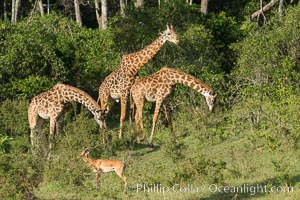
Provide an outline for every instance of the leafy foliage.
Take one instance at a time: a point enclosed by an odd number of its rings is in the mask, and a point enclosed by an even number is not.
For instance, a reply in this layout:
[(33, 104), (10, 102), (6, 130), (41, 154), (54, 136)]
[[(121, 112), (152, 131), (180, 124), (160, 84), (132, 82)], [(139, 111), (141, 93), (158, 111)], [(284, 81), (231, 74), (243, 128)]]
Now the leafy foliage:
[(1, 132), (4, 136), (6, 135), (13, 138), (21, 136), (26, 135), (28, 134), (28, 130), (27, 113), (28, 102), (24, 101), (18, 101), (6, 100), (6, 101), (0, 103), (0, 114), (1, 118), (0, 123)]
[(240, 52), (240, 56), (238, 60), (238, 68), (231, 74), (235, 82), (234, 86), (238, 89), (241, 96), (246, 97), (253, 96), (253, 92), (257, 93), (262, 97), (267, 97), (273, 100), (281, 100), (293, 94), (297, 94), (299, 91), (299, 45), (300, 38), (298, 28), (292, 28), (295, 27), (300, 27), (300, 21), (299, 23), (300, 16), (297, 8), (293, 8), (289, 10), (288, 15), (281, 21), (274, 20), (272, 28), (268, 26), (252, 32), (241, 42), (237, 44), (234, 48)]
[(10, 136), (0, 134), (0, 152), (3, 153), (9, 153), (11, 147), (10, 140), (12, 140), (12, 138), (8, 137)]
[(96, 89), (100, 82), (118, 61), (117, 53), (114, 50), (114, 45), (113, 38), (110, 31), (100, 33), (95, 30), (81, 28), (75, 23), (69, 19), (63, 18), (58, 15), (51, 15), (46, 17), (33, 20), (29, 25), (24, 21), (14, 26), (3, 23), (1, 28), (6, 30), (0, 54), (1, 86), (1, 98), (4, 99), (8, 97), (24, 98), (30, 98), (53, 85), (58, 81), (68, 83), (72, 85), (82, 86), (85, 89)]
[[(160, 184), (172, 187), (175, 182), (183, 185), (194, 184), (208, 184), (241, 185), (246, 182), (252, 185), (263, 184), (270, 186), (275, 184), (299, 187), (299, 127), (300, 31), (300, 6), (288, 7), (280, 20), (271, 11), (267, 26), (260, 27), (245, 21), (247, 14), (259, 5), (254, 1), (233, 1), (223, 2), (220, 6), (226, 11), (211, 13), (203, 17), (197, 5), (189, 6), (184, 0), (162, 1), (159, 10), (155, 2), (147, 3), (147, 9), (136, 9), (129, 6), (125, 18), (117, 16), (110, 19), (109, 29), (101, 31), (79, 26), (70, 19), (54, 13), (44, 17), (37, 17), (28, 24), (26, 19), (13, 26), (5, 20), (0, 22), (0, 184), (0, 199), (44, 199), (50, 195), (54, 198), (87, 199), (115, 198), (160, 199), (160, 194), (137, 194), (135, 185), (144, 183), (149, 187), (154, 184)], [(66, 111), (63, 120), (63, 131), (54, 150), (52, 160), (45, 162), (44, 158), (32, 154), (29, 139), (27, 112), (29, 100), (35, 95), (46, 90), (59, 81), (67, 83), (83, 89), (95, 97), (101, 81), (119, 64), (121, 54), (131, 53), (141, 49), (159, 36), (159, 32), (164, 30), (167, 23), (173, 24), (180, 41), (179, 45), (166, 44), (152, 60), (139, 72), (139, 76), (146, 76), (166, 65), (177, 68), (194, 76), (213, 88), (218, 95), (214, 113), (208, 113), (206, 102), (202, 95), (186, 87), (179, 85), (175, 86), (171, 107), (173, 120), (173, 133), (159, 119), (154, 140), (155, 148), (149, 148), (146, 143), (135, 141), (135, 134), (125, 122), (124, 137), (121, 141), (117, 138), (118, 116), (119, 110), (113, 110), (112, 115), (107, 122), (109, 130), (103, 133), (85, 108), (71, 104), (71, 110)], [(94, 175), (85, 165), (79, 156), (84, 146), (94, 147), (90, 154), (94, 158), (114, 158), (124, 160), (127, 165), (125, 174), (128, 178), (129, 186), (128, 194), (122, 194), (119, 189), (119, 179), (113, 175), (105, 175), (102, 181), (105, 186), (101, 192), (96, 191)], [(43, 152), (48, 144), (48, 123), (45, 124), (39, 139)], [(145, 112), (145, 129), (149, 130), (151, 125), (153, 106), (148, 103)], [(233, 199), (234, 195), (204, 193), (200, 198), (215, 199)], [(286, 197), (282, 194), (262, 194), (257, 198), (292, 198), (299, 194), (294, 192)], [(188, 194), (176, 193), (175, 199), (198, 199), (200, 194)], [(235, 5), (238, 10), (232, 11), (226, 5)], [(251, 196), (241, 195), (246, 198)]]

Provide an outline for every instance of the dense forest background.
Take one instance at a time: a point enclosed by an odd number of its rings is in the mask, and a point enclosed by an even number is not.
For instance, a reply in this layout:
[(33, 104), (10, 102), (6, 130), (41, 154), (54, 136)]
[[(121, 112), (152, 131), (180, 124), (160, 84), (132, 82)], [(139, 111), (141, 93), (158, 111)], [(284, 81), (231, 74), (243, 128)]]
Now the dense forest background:
[[(213, 0), (161, 0), (155, 1), (77, 0), (3, 0), (0, 5), (0, 193), (0, 199), (208, 199), (296, 199), (300, 194), (300, 158), (299, 154), (300, 118), (300, 6), (297, 0), (286, 1), (282, 0), (260, 1), (231, 0), (227, 1)], [(31, 98), (61, 82), (80, 88), (97, 100), (98, 88), (105, 77), (117, 67), (122, 55), (140, 50), (157, 38), (167, 25), (172, 24), (181, 42), (177, 45), (166, 43), (156, 56), (140, 70), (139, 76), (143, 77), (151, 74), (165, 66), (176, 68), (193, 75), (213, 88), (218, 95), (214, 113), (209, 113), (203, 96), (183, 85), (176, 85), (172, 96), (171, 107), (174, 131), (165, 125), (162, 111), (154, 140), (155, 149), (145, 143), (136, 141), (135, 136), (140, 133), (132, 132), (127, 115), (123, 140), (117, 138), (120, 105), (116, 104), (107, 119), (108, 131), (99, 133), (99, 127), (85, 107), (72, 103), (63, 117), (63, 132), (59, 137), (51, 161), (46, 160), (44, 155), (32, 155), (29, 137), (27, 110)], [(128, 193), (122, 193), (121, 181), (115, 174), (103, 175), (101, 191), (97, 191), (94, 174), (85, 165), (79, 156), (83, 146), (97, 146), (90, 155), (95, 158), (117, 158), (125, 161), (127, 165), (125, 173), (128, 179)], [(246, 193), (234, 192), (212, 192), (207, 189), (212, 183), (224, 186), (260, 185), (281, 188), (275, 192)], [(178, 192), (165, 194), (154, 192), (137, 192), (137, 184), (144, 184), (150, 187), (156, 184), (171, 187), (177, 183), (184, 188), (191, 184), (203, 189), (198, 192)], [(150, 130), (154, 105), (146, 103), (144, 120), (146, 128)], [(46, 148), (49, 126), (46, 122), (40, 139)], [(294, 188), (290, 192), (283, 188)]]

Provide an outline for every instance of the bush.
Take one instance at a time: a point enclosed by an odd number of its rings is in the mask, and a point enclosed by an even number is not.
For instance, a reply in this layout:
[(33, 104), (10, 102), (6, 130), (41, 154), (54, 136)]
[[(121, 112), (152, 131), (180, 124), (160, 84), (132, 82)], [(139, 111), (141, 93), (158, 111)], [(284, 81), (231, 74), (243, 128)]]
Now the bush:
[(30, 155), (17, 153), (15, 154), (4, 154), (0, 155), (0, 178), (1, 182), (0, 197), (2, 199), (34, 199), (34, 193), (33, 195), (34, 188), (38, 186), (39, 182), (41, 182), (41, 171), (44, 170), (40, 160), (34, 158)]
[(0, 51), (1, 91), (1, 100), (12, 97), (17, 98), (23, 97), (28, 99), (47, 89), (59, 81), (67, 83), (88, 90), (98, 90), (101, 81), (109, 73), (119, 60), (119, 56), (114, 50), (114, 43), (111, 29), (101, 32), (97, 30), (93, 30), (80, 27), (72, 20), (56, 15), (46, 15), (48, 16), (36, 18), (29, 24), (25, 21), (20, 22), (15, 26), (2, 23), (0, 26), (5, 30)]
[(235, 69), (231, 76), (234, 82), (232, 87), (232, 92), (238, 99), (251, 97), (255, 93), (262, 97), (267, 97), (275, 101), (281, 101), (293, 94), (299, 93), (299, 81), (300, 75), (299, 71), (300, 67), (299, 60), (300, 39), (298, 27), (300, 26), (300, 8), (299, 5), (288, 10), (286, 15), (281, 21), (273, 20), (272, 22), (272, 26), (267, 26), (257, 30), (252, 31), (243, 41), (235, 45), (234, 49), (239, 52), (239, 58), (237, 63), (239, 67)]
[(0, 103), (0, 117), (1, 115), (0, 126), (2, 135), (7, 136), (14, 138), (20, 136), (27, 135), (29, 138), (29, 128), (27, 114), (28, 102), (21, 100), (7, 100), (5, 101)]
[(233, 107), (230, 119), (228, 122), (228, 130), (236, 134), (237, 135), (243, 133), (250, 133), (249, 138), (252, 142), (254, 149), (260, 147), (264, 147), (268, 149), (275, 149), (299, 148), (299, 127), (297, 124), (297, 120), (300, 116), (296, 108), (299, 107), (299, 97), (294, 95), (293, 95), (280, 102), (275, 102), (266, 98), (262, 100), (254, 99), (249, 99)]
[(10, 140), (12, 140), (12, 138), (6, 135), (4, 135), (0, 134), (0, 153), (9, 153), (11, 148)]

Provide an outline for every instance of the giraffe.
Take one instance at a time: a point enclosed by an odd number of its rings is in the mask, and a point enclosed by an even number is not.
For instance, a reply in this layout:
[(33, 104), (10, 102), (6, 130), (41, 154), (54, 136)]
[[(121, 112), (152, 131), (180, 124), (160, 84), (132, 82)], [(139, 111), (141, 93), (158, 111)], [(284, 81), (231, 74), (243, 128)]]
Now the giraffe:
[(165, 42), (168, 41), (173, 43), (178, 44), (179, 41), (176, 34), (173, 29), (173, 26), (168, 26), (167, 24), (167, 29), (161, 33), (159, 37), (150, 44), (143, 49), (134, 53), (123, 55), (121, 60), (118, 66), (111, 74), (106, 77), (102, 83), (99, 88), (99, 92), (98, 103), (100, 100), (101, 110), (103, 112), (108, 112), (109, 110), (108, 102), (113, 99), (117, 101), (121, 100), (120, 128), (119, 133), (119, 138), (122, 138), (122, 131), (123, 121), (125, 120), (126, 114), (127, 97), (128, 97), (131, 87), (134, 82), (134, 78), (138, 72), (140, 68), (146, 64), (149, 60), (153, 58), (162, 47)]
[(38, 134), (43, 126), (44, 120), (50, 119), (50, 128), (49, 143), (49, 147), (48, 160), (50, 157), (51, 149), (52, 149), (55, 131), (56, 126), (56, 134), (57, 136), (59, 131), (58, 129), (59, 125), (58, 121), (63, 114), (65, 107), (65, 103), (73, 101), (80, 103), (89, 109), (89, 110), (94, 116), (94, 118), (102, 129), (105, 125), (103, 119), (103, 115), (101, 115), (100, 108), (96, 101), (85, 92), (75, 87), (65, 84), (59, 83), (47, 91), (40, 94), (32, 98), (31, 102), (28, 109), (28, 117), (30, 129), (31, 130), (30, 134), (31, 144), (34, 145), (35, 134)]
[(206, 98), (206, 102), (208, 106), (210, 111), (213, 111), (215, 98), (217, 96), (213, 94), (213, 90), (208, 86), (202, 82), (198, 80), (193, 76), (176, 69), (172, 68), (163, 67), (158, 71), (151, 75), (141, 79), (137, 77), (132, 87), (130, 92), (131, 100), (131, 110), (136, 106), (135, 120), (140, 127), (143, 133), (145, 139), (146, 135), (142, 121), (142, 116), (144, 103), (145, 99), (151, 102), (156, 102), (154, 114), (153, 118), (151, 134), (149, 139), (149, 143), (152, 144), (152, 141), (156, 123), (161, 105), (166, 97), (171, 94), (173, 85), (180, 83), (190, 87), (200, 93)]

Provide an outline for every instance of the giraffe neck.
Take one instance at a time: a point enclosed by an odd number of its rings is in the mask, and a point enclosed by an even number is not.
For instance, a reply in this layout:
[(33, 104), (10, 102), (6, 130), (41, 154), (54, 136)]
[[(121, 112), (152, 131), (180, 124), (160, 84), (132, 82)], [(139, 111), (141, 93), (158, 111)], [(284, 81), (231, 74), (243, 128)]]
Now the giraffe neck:
[(176, 69), (170, 68), (163, 68), (160, 70), (162, 73), (166, 73), (168, 75), (168, 79), (169, 83), (173, 85), (173, 84), (180, 83), (189, 87), (190, 87), (196, 91), (206, 96), (209, 94), (212, 94), (213, 92), (212, 88), (211, 88), (193, 76), (189, 74), (183, 72)]
[(96, 115), (96, 111), (101, 109), (100, 108), (100, 107), (94, 99), (85, 92), (79, 89), (72, 86), (67, 85), (63, 84), (58, 84), (59, 88), (59, 95), (61, 95), (64, 102), (77, 102), (83, 105), (94, 115)]
[(150, 61), (157, 53), (161, 48), (165, 42), (162, 36), (160, 36), (150, 44), (148, 45), (143, 49), (134, 53), (124, 56), (126, 57), (125, 62), (130, 63), (129, 68), (127, 68), (127, 71), (130, 72), (131, 75), (136, 75), (140, 68)]

